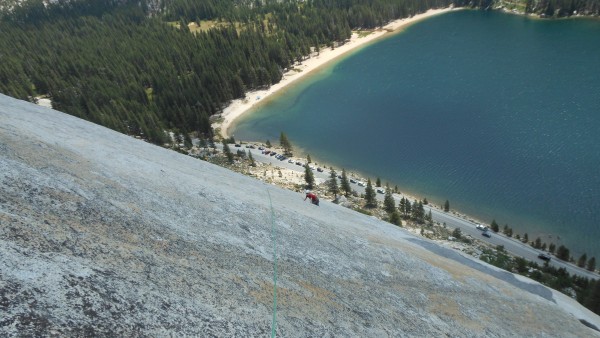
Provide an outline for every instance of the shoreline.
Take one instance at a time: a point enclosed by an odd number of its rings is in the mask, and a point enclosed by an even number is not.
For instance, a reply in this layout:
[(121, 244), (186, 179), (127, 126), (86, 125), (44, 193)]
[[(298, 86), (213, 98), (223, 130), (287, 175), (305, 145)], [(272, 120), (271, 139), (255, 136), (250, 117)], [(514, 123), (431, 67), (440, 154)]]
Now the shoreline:
[(403, 29), (419, 21), (460, 8), (449, 7), (440, 9), (431, 9), (424, 13), (419, 14), (409, 18), (399, 19), (389, 23), (381, 29), (374, 30), (368, 35), (361, 37), (357, 33), (353, 33), (351, 38), (344, 44), (334, 49), (328, 48), (320, 51), (317, 56), (314, 52), (310, 57), (299, 64), (294, 64), (292, 68), (283, 74), (281, 81), (271, 86), (267, 89), (247, 92), (245, 98), (233, 100), (221, 113), (222, 121), (211, 124), (214, 129), (220, 128), (219, 135), (224, 138), (229, 138), (228, 130), (236, 119), (266, 101), (265, 99), (274, 95), (297, 81), (306, 77), (312, 72), (337, 59), (370, 43), (379, 39), (399, 32)]

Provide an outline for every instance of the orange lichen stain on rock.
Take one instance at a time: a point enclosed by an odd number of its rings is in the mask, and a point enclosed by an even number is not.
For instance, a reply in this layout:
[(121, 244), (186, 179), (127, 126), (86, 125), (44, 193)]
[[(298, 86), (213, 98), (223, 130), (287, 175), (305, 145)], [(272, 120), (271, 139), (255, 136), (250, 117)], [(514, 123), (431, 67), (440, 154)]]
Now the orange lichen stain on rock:
[(428, 308), (429, 312), (435, 314), (444, 320), (449, 319), (473, 331), (483, 331), (484, 327), (479, 320), (475, 320), (468, 317), (460, 311), (460, 305), (453, 299), (436, 294), (430, 294), (429, 296)]
[[(277, 286), (277, 306), (278, 312), (283, 312), (287, 316), (302, 318), (310, 318), (311, 320), (324, 322), (332, 319), (331, 310), (341, 310), (342, 306), (337, 302), (335, 294), (332, 292), (304, 281), (298, 283), (304, 290), (296, 290)], [(252, 290), (248, 293), (260, 303), (266, 306), (270, 306), (273, 301), (273, 284), (268, 282), (261, 282), (258, 289)]]

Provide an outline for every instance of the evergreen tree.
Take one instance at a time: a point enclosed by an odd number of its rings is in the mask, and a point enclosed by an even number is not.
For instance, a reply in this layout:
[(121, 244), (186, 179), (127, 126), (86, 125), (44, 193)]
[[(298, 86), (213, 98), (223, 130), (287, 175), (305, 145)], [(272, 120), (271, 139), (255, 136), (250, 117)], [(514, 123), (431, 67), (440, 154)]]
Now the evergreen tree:
[(308, 164), (306, 164), (305, 167), (305, 173), (304, 175), (306, 184), (308, 189), (313, 189), (315, 182), (315, 181), (313, 173)]
[(450, 205), (448, 200), (446, 200), (444, 204), (444, 211), (447, 212), (450, 210)]
[(346, 174), (345, 169), (342, 169), (342, 176), (340, 184), (341, 185), (341, 189), (344, 193), (346, 197), (349, 197), (351, 193), (352, 190), (348, 179)]
[(490, 227), (493, 232), (497, 233), (499, 230), (499, 226), (495, 220), (496, 219), (494, 219), (491, 224)]
[(267, 148), (271, 148), (272, 146), (271, 142), (269, 141), (271, 140), (267, 140), (265, 144)]
[(523, 237), (523, 243), (528, 243), (528, 235), (526, 232)]
[(428, 201), (427, 198), (424, 198), (423, 200), (423, 204), (426, 205), (428, 205)]
[(550, 243), (548, 250), (549, 252), (553, 254), (555, 251), (556, 247), (554, 243)]
[(309, 154), (307, 154), (307, 165), (311, 163), (312, 163), (312, 162), (311, 158)]
[(562, 260), (567, 261), (569, 260), (570, 254), (569, 249), (562, 245), (560, 245), (557, 250), (556, 257)]
[(233, 164), (234, 162), (234, 156), (229, 147), (226, 141), (224, 139), (223, 144), (223, 151), (227, 158), (229, 164)]
[(588, 261), (587, 266), (587, 270), (592, 271), (594, 271), (596, 267), (595, 257), (591, 257)]
[(461, 239), (462, 237), (462, 232), (460, 228), (455, 228), (452, 233), (452, 236), (458, 239)]
[(586, 266), (587, 260), (587, 256), (585, 252), (578, 260), (576, 265), (582, 268)]
[(537, 237), (533, 244), (533, 247), (537, 249), (540, 249), (541, 247), (541, 238), (539, 237)]
[(401, 218), (400, 214), (396, 211), (395, 211), (390, 214), (390, 223), (400, 226), (401, 226)]
[(284, 150), (284, 155), (288, 157), (294, 156), (293, 155), (292, 150), (293, 150), (292, 146), (286, 135), (282, 132), (281, 131), (280, 140), (280, 145)]
[(366, 205), (364, 205), (368, 208), (373, 208), (377, 207), (376, 193), (372, 186), (370, 179), (368, 179), (367, 184), (365, 190), (365, 195)]
[(600, 311), (600, 280), (594, 280), (590, 285), (591, 290), (590, 294), (586, 300), (585, 302), (585, 306), (589, 309), (599, 315)]
[(337, 196), (339, 192), (339, 188), (337, 180), (337, 175), (332, 166), (330, 169), (330, 178), (328, 182), (328, 188), (330, 193), (334, 195), (335, 199), (337, 199)]
[(405, 217), (410, 217), (412, 214), (412, 206), (409, 200), (407, 199), (405, 199)]
[(376, 182), (376, 187), (381, 187), (381, 181), (379, 177), (377, 177)]
[(427, 215), (425, 220), (426, 220), (429, 225), (432, 225), (433, 223), (433, 221), (431, 209), (429, 209), (429, 211)]
[(407, 215), (407, 206), (406, 208), (407, 201), (403, 196), (399, 202), (399, 206), (398, 207), (403, 217), (406, 217)]
[(390, 190), (389, 187), (386, 190), (384, 200), (384, 207), (385, 211), (389, 214), (391, 214), (396, 211), (396, 208), (395, 201), (392, 195), (391, 188)]
[(412, 214), (413, 218), (419, 223), (424, 223), (424, 218), (425, 216), (423, 203), (420, 201), (416, 201), (416, 199), (413, 205), (412, 212)]

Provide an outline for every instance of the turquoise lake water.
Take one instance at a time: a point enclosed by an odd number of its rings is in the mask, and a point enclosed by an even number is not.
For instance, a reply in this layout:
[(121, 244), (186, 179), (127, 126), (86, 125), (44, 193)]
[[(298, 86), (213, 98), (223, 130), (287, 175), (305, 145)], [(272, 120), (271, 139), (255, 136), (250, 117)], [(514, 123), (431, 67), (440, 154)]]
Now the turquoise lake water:
[(566, 245), (576, 257), (585, 252), (600, 259), (600, 19), (540, 20), (494, 12), (458, 11), (439, 16), (417, 23), (403, 32), (364, 48), (288, 90), (238, 121), (231, 133), (241, 140), (277, 140), (283, 130), (296, 147), (303, 149), (316, 159), (398, 185), (400, 189), (439, 204), (448, 199), (452, 208), (489, 222), (495, 219), (502, 225), (507, 224), (520, 234), (552, 236), (555, 243)]

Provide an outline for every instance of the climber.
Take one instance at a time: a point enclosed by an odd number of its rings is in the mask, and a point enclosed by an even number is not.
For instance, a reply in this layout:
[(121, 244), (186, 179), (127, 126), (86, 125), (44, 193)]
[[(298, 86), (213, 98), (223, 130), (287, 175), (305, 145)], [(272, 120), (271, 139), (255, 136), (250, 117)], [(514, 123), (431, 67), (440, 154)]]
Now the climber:
[(313, 193), (308, 190), (306, 190), (306, 195), (304, 199), (304, 201), (308, 198), (310, 199), (313, 204), (318, 206), (319, 204), (319, 198)]

